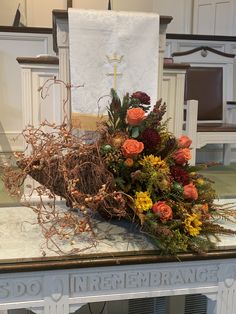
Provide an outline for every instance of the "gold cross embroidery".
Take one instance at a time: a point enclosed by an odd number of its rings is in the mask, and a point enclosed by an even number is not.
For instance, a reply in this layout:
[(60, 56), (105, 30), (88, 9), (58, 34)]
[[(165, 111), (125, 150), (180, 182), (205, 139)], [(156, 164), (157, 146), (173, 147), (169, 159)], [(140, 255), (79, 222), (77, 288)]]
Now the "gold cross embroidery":
[(109, 73), (106, 75), (111, 76), (113, 76), (113, 87), (115, 91), (117, 88), (117, 76), (122, 76), (122, 73), (118, 73), (117, 70), (118, 70), (117, 67), (119, 62), (120, 64), (123, 58), (123, 56), (120, 56), (116, 53), (112, 53), (114, 54), (110, 56), (106, 56), (107, 59), (110, 64), (113, 64), (113, 73)]

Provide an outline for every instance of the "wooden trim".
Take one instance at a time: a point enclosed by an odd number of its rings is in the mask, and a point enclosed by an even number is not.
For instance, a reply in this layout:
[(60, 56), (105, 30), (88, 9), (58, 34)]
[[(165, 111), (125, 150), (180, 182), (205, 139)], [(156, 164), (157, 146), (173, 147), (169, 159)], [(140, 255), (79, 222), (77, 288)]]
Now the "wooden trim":
[(70, 0), (67, 0), (67, 9), (70, 8), (74, 7), (73, 6), (73, 3), (72, 2), (74, 1)]
[(169, 39), (186, 40), (198, 40), (215, 41), (230, 41), (235, 42), (236, 40), (236, 36), (232, 36), (212, 35), (201, 35), (185, 34), (181, 34), (167, 33), (166, 38)]
[(131, 252), (118, 255), (116, 254), (96, 254), (85, 256), (70, 256), (34, 259), (28, 260), (24, 259), (20, 260), (1, 261), (0, 265), (0, 273), (21, 272), (26, 272), (50, 270), (69, 269), (82, 268), (127, 265), (134, 265), (152, 263), (177, 262), (182, 261), (193, 261), (210, 260), (225, 259), (236, 258), (236, 250), (232, 250), (222, 251), (216, 250), (201, 255), (197, 255), (192, 253), (179, 254), (178, 256), (160, 256), (157, 251), (137, 252)]
[(5, 32), (22, 33), (31, 33), (48, 34), (52, 34), (52, 28), (48, 28), (34, 27), (22, 27), (4, 26), (0, 26), (0, 32)]
[(29, 64), (27, 63), (34, 64), (53, 64), (57, 65), (59, 64), (59, 60), (58, 57), (54, 56), (41, 56), (39, 57), (17, 57), (16, 59), (19, 64)]
[[(68, 11), (66, 10), (56, 9), (52, 11), (53, 23), (53, 27), (52, 31), (53, 37), (53, 48), (56, 53), (58, 52), (57, 38), (57, 34), (56, 19), (68, 19)], [(173, 17), (171, 16), (167, 16), (161, 15), (160, 18), (160, 24), (168, 24), (172, 21)]]
[(182, 63), (164, 63), (164, 69), (188, 69), (190, 66), (190, 64)]
[(236, 105), (236, 101), (227, 101), (227, 103), (226, 101), (227, 105)]
[(168, 24), (172, 21), (173, 17), (171, 16), (165, 16), (161, 15), (160, 18), (160, 24)]
[(222, 52), (211, 47), (205, 46), (199, 46), (199, 47), (185, 51), (179, 52), (175, 52), (171, 54), (172, 57), (176, 57), (183, 56), (187, 55), (192, 54), (199, 51), (209, 51), (216, 54), (224, 57), (233, 58), (235, 57), (235, 54), (233, 54)]
[[(66, 10), (56, 9), (52, 11), (52, 13), (53, 17), (58, 18), (68, 19), (68, 11)], [(163, 23), (168, 24), (172, 21), (173, 17), (172, 16), (162, 15), (160, 17), (160, 21), (161, 25)]]

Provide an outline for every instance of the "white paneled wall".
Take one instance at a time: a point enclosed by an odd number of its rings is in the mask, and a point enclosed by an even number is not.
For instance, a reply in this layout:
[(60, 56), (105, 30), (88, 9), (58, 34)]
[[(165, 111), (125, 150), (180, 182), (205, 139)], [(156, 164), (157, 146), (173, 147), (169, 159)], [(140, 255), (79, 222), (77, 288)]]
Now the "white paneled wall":
[(173, 0), (156, 0), (158, 1), (154, 1), (154, 11), (162, 15), (168, 15), (173, 17), (173, 20), (168, 27), (168, 33), (178, 33), (187, 34), (191, 33), (192, 29), (192, 7), (193, 3), (192, 0), (178, 0), (173, 2)]
[[(193, 33), (197, 34), (220, 35), (236, 35), (236, 0), (148, 0), (111, 0), (112, 8), (116, 10), (151, 12), (156, 12), (162, 15), (166, 15), (173, 16), (173, 20), (168, 29), (168, 33), (177, 33), (188, 34)], [(52, 27), (52, 9), (66, 9), (71, 2), (74, 8), (91, 9), (97, 9), (106, 10), (108, 6), (108, 0), (40, 0), (0, 0), (0, 21), (1, 25), (12, 25), (14, 17), (18, 4), (20, 4), (21, 20), (26, 26), (39, 27)]]
[(4, 32), (0, 32), (0, 96), (1, 100), (0, 111), (0, 152), (8, 152), (14, 150), (18, 151), (18, 150), (22, 149), (22, 141), (17, 135), (21, 132), (23, 127), (22, 104), (21, 97), (22, 93), (21, 84), (21, 72), (20, 67), (16, 60), (17, 57), (22, 56), (35, 56), (39, 54), (52, 54), (52, 38), (51, 34), (14, 33)]
[(235, 35), (236, 33), (234, 29), (234, 9), (236, 2), (235, 0), (194, 0), (193, 21), (193, 34), (222, 35)]
[(26, 8), (26, 1), (24, 0), (1, 0), (0, 3), (0, 25), (6, 25), (11, 26), (13, 23), (14, 17), (19, 4), (20, 4), (20, 10), (22, 14), (21, 19), (21, 20), (25, 25), (26, 21), (26, 15), (25, 17)]
[(67, 0), (39, 0), (41, 1), (35, 0), (27, 0), (27, 7), (26, 5), (27, 11), (26, 10), (27, 18), (27, 26), (46, 27), (52, 27), (52, 10), (55, 9), (66, 9), (67, 7)]
[(36, 27), (52, 27), (52, 9), (67, 9), (67, 0), (39, 0), (41, 1), (35, 0), (0, 0), (0, 25), (8, 26), (12, 26), (14, 18), (18, 5), (20, 4), (19, 8), (21, 15), (21, 21), (25, 26)]
[[(129, 11), (153, 12), (155, 6), (156, 0), (128, 0), (130, 1), (124, 0), (111, 0), (112, 9), (114, 10)], [(73, 0), (73, 7), (75, 8), (88, 9), (97, 9), (106, 10), (108, 7), (108, 0)]]

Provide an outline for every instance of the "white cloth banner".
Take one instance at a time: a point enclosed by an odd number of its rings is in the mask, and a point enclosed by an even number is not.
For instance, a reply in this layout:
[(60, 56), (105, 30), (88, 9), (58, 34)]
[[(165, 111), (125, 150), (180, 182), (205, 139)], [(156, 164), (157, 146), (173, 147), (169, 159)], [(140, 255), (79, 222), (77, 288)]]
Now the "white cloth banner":
[(72, 112), (99, 115), (104, 113), (108, 104), (108, 98), (103, 96), (109, 95), (111, 87), (115, 88), (119, 96), (123, 97), (127, 92), (132, 93), (136, 91), (142, 91), (147, 93), (151, 98), (153, 104), (157, 101), (158, 71), (159, 31), (159, 15), (151, 13), (141, 13), (89, 10), (69, 9), (69, 30), (71, 82), (73, 86), (82, 85), (84, 87), (72, 88)]

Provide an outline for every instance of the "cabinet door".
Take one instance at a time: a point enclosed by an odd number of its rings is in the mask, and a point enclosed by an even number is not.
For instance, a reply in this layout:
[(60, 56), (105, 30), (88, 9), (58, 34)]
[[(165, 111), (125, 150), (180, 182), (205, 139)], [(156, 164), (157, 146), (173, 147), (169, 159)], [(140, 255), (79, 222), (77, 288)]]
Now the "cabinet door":
[(192, 0), (154, 0), (153, 3), (153, 11), (159, 13), (157, 14), (163, 15), (172, 16), (173, 18), (167, 29), (168, 33), (173, 33), (188, 34), (192, 32)]
[(233, 20), (234, 0), (194, 0), (193, 25), (193, 34), (220, 35), (224, 35), (228, 36), (233, 35)]
[(219, 0), (217, 0), (215, 4), (215, 35), (233, 35), (233, 20), (234, 16), (233, 12), (234, 6), (234, 1), (232, 0), (225, 1)]

